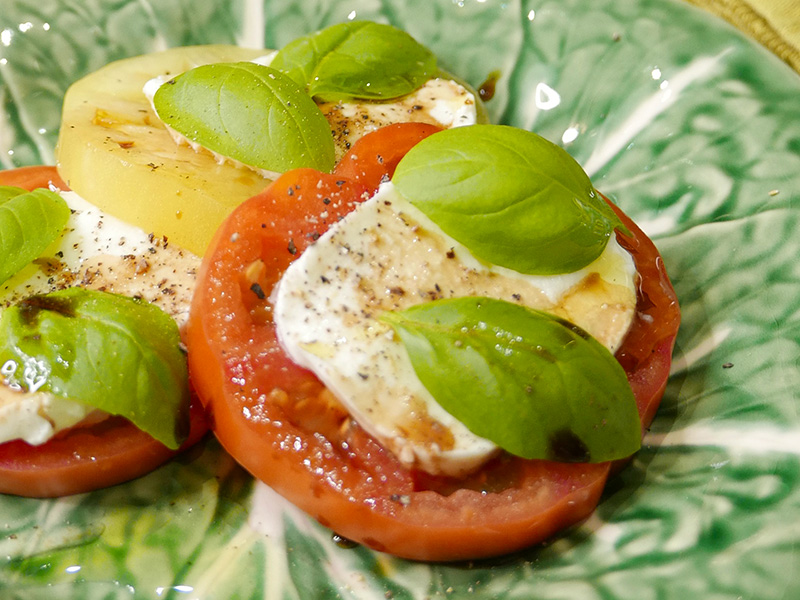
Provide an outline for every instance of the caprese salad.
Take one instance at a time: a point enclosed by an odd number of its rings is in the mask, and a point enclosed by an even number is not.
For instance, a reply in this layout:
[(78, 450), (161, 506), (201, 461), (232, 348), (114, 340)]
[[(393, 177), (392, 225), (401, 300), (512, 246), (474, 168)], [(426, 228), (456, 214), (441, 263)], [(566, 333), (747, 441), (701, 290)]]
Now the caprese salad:
[[(599, 193), (569, 154), (531, 132), (489, 124), (474, 92), (441, 72), (432, 54), (400, 30), (369, 22), (351, 22), (299, 39), (275, 54), (220, 47), (176, 49), (111, 65), (75, 85), (66, 96), (57, 167), (1, 173), (0, 216), (13, 200), (25, 208), (9, 208), (24, 231), (8, 248), (25, 248), (0, 291), (0, 392), (0, 492), (57, 496), (115, 483), (146, 472), (211, 429), (231, 455), (255, 476), (340, 535), (380, 551), (419, 560), (457, 560), (497, 555), (529, 546), (584, 518), (595, 508), (612, 466), (635, 453), (663, 394), (680, 317), (678, 304), (655, 246), (634, 224)], [(30, 195), (61, 208), (45, 239), (31, 242), (37, 212)]]

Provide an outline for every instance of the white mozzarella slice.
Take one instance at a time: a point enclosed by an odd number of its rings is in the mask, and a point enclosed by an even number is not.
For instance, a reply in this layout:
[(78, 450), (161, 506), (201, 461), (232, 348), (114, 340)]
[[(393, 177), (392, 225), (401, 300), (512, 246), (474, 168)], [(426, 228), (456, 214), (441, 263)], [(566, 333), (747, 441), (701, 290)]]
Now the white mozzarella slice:
[(494, 444), (471, 433), (465, 426), (439, 406), (417, 378), (405, 349), (389, 327), (376, 319), (383, 310), (398, 310), (433, 299), (469, 296), (489, 296), (554, 313), (578, 324), (613, 351), (619, 346), (632, 321), (636, 305), (635, 268), (631, 257), (613, 239), (597, 261), (575, 273), (548, 277), (527, 275), (482, 263), (401, 197), (389, 182), (382, 185), (378, 193), (337, 224), (308, 249), (288, 269), (274, 294), (276, 331), (285, 350), (295, 362), (313, 371), (331, 390), (359, 424), (407, 465), (435, 474), (459, 476), (477, 468), (497, 451)]
[(421, 88), (408, 95), (394, 100), (381, 102), (369, 101), (355, 101), (324, 103), (320, 104), (320, 108), (330, 123), (336, 145), (336, 156), (338, 161), (355, 142), (366, 134), (393, 123), (408, 122), (421, 122), (448, 128), (475, 124), (477, 120), (476, 100), (473, 94), (460, 84), (451, 80), (440, 78), (429, 79)]
[[(0, 311), (34, 294), (43, 294), (69, 287), (77, 286), (141, 298), (159, 306), (182, 326), (188, 318), (191, 299), (200, 258), (191, 253), (170, 245), (166, 239), (158, 238), (101, 211), (73, 192), (60, 192), (72, 211), (63, 233), (38, 259), (0, 286)], [(31, 391), (15, 390), (0, 384), (0, 443), (14, 439), (22, 439), (32, 444), (41, 444), (60, 431), (81, 422), (97, 411), (91, 407), (38, 390), (39, 382), (30, 381), (28, 387)], [(0, 382), (18, 367), (10, 361), (0, 367)]]
[(0, 384), (0, 443), (16, 439), (21, 439), (32, 445), (42, 444), (48, 440), (57, 432), (84, 420), (93, 412), (92, 407), (44, 392), (24, 392), (15, 390)]

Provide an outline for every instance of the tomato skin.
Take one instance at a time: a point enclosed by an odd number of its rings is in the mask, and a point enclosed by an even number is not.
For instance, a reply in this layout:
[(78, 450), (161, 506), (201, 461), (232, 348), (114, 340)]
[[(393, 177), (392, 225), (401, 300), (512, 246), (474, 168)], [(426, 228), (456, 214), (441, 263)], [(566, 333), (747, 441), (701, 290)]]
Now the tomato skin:
[(606, 200), (632, 234), (630, 236), (617, 232), (617, 238), (621, 246), (635, 257), (639, 280), (636, 316), (623, 344), (616, 353), (616, 357), (625, 370), (637, 401), (643, 430), (650, 426), (666, 387), (676, 335), (680, 322), (680, 308), (662, 259), (653, 243), (631, 219), (606, 198)]
[[(96, 490), (140, 477), (197, 442), (207, 433), (209, 426), (201, 404), (193, 397), (190, 407), (190, 432), (187, 439), (178, 450), (171, 450), (121, 417), (113, 417), (89, 426), (77, 426), (60, 433), (42, 445), (33, 446), (19, 439), (0, 444), (0, 493), (32, 497), (57, 497)], [(0, 171), (0, 185), (21, 187), (30, 190), (52, 184), (63, 190), (69, 189), (59, 176), (55, 167), (43, 166)]]
[[(294, 257), (298, 230), (304, 232), (313, 221), (317, 234), (332, 221), (321, 224), (315, 197), (320, 186), (328, 193), (337, 177), (306, 172), (286, 174), (264, 192), (237, 208), (219, 230), (203, 262), (187, 331), (190, 377), (212, 416), (214, 432), (227, 451), (250, 472), (336, 533), (375, 549), (411, 559), (437, 561), (472, 559), (497, 555), (527, 547), (590, 515), (599, 500), (612, 464), (564, 464), (502, 455), (465, 480), (456, 482), (409, 471), (359, 427), (337, 413), (336, 403), (327, 400), (325, 387), (309, 372), (292, 363), (279, 347), (268, 310), (255, 302), (242, 273), (255, 271), (249, 265), (268, 265), (258, 282), (267, 295)], [(644, 422), (657, 405), (668, 375), (668, 356), (678, 323), (660, 342), (647, 335), (651, 320), (643, 317), (634, 323), (632, 340), (643, 347), (623, 344), (622, 350), (632, 355), (627, 372)], [(372, 189), (391, 171), (375, 164), (374, 153), (362, 153), (358, 142), (352, 149), (353, 163), (347, 163), (359, 180), (341, 179), (331, 205), (359, 198), (359, 187)], [(652, 242), (640, 240), (638, 230), (632, 229), (637, 263), (647, 273), (658, 257)], [(678, 306), (664, 291), (649, 310), (656, 315), (658, 306)], [(383, 148), (382, 130), (364, 138), (372, 148)], [(386, 145), (390, 147), (403, 128), (395, 126)], [(652, 282), (642, 281), (642, 289), (650, 290)], [(288, 243), (289, 230), (296, 243)]]
[(30, 191), (36, 188), (47, 188), (51, 184), (63, 190), (69, 189), (60, 177), (55, 167), (51, 166), (32, 166), (30, 167), (23, 167), (4, 171), (0, 170), (0, 185), (5, 186), (13, 186), (22, 188)]
[(31, 446), (20, 439), (0, 444), (0, 493), (40, 498), (64, 496), (96, 490), (134, 479), (146, 474), (200, 440), (207, 433), (208, 425), (201, 403), (194, 401), (190, 408), (191, 433), (178, 451), (171, 450), (121, 417), (112, 417), (90, 426), (73, 427), (39, 446)]
[(337, 176), (362, 183), (368, 187), (371, 195), (376, 191), (383, 175), (392, 175), (399, 162), (408, 151), (421, 140), (442, 128), (433, 125), (421, 123), (412, 128), (403, 123), (383, 127), (380, 136), (366, 136), (359, 140), (357, 151), (352, 151), (345, 155), (336, 168), (335, 172)]

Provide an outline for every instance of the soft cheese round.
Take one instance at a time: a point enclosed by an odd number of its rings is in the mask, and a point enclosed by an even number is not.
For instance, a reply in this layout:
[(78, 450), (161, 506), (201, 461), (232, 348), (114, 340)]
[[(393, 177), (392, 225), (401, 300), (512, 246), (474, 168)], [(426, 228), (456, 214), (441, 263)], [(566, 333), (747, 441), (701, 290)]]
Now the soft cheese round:
[(441, 231), (386, 182), (376, 194), (323, 235), (292, 264), (283, 277), (274, 295), (276, 332), (286, 352), (297, 363), (312, 370), (330, 388), (358, 423), (408, 466), (436, 474), (459, 476), (476, 469), (498, 451), (493, 443), (475, 435), (437, 403), (417, 377), (404, 347), (388, 325), (377, 319), (381, 313), (441, 298), (488, 296), (550, 312), (582, 327), (612, 351), (619, 347), (633, 319), (636, 305), (635, 268), (631, 256), (612, 239), (598, 260), (577, 272), (554, 276), (529, 276), (478, 261), (467, 249)]

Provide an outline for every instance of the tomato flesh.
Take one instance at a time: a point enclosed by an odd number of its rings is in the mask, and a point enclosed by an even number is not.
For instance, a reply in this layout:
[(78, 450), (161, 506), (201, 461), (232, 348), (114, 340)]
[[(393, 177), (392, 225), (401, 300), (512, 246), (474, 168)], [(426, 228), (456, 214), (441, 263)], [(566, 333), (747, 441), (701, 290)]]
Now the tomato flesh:
[[(378, 550), (413, 559), (442, 561), (487, 557), (520, 549), (542, 540), (589, 515), (599, 501), (611, 464), (565, 464), (503, 455), (463, 481), (434, 477), (406, 469), (353, 421), (312, 373), (292, 363), (279, 346), (271, 318), (268, 294), (292, 260), (314, 239), (392, 174), (396, 161), (377, 160), (391, 153), (398, 157), (429, 132), (407, 123), (380, 130), (357, 141), (340, 170), (328, 175), (306, 170), (287, 173), (259, 195), (243, 204), (223, 223), (203, 260), (187, 333), (190, 375), (201, 399), (209, 409), (215, 433), (227, 451), (251, 473), (338, 534)], [(632, 250), (641, 278), (642, 310), (620, 352), (645, 426), (649, 423), (665, 386), (679, 315), (677, 303), (654, 245), (622, 214), (633, 235), (623, 241)]]
[[(19, 439), (0, 444), (0, 493), (34, 497), (58, 497), (100, 489), (142, 476), (201, 439), (208, 430), (208, 423), (202, 406), (194, 397), (190, 406), (190, 434), (178, 451), (171, 450), (121, 417), (112, 417), (89, 426), (79, 425), (62, 432), (42, 445), (33, 446)], [(7, 171), (0, 171), (0, 185), (21, 187), (30, 190), (52, 184), (63, 190), (69, 189), (58, 175), (55, 167), (26, 167)]]

